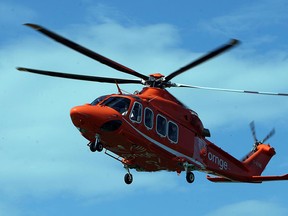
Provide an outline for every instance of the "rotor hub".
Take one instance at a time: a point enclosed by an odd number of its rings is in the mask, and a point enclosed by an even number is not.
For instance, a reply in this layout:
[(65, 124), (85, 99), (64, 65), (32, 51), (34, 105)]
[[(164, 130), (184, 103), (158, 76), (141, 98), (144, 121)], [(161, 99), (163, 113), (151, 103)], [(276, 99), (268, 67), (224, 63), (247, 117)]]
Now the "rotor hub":
[(163, 82), (165, 78), (165, 76), (159, 73), (153, 73), (155, 74), (150, 74), (149, 76), (149, 80), (153, 81), (156, 80), (160, 80), (160, 78)]

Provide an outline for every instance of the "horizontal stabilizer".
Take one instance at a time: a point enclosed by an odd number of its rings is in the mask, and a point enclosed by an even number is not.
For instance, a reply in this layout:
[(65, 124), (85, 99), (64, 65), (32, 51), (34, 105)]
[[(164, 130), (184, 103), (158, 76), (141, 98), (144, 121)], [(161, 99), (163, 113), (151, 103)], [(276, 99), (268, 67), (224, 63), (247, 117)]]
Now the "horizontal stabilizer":
[(287, 180), (288, 180), (288, 174), (284, 174), (286, 175), (278, 176), (253, 176), (251, 179), (252, 182), (256, 182), (271, 181)]
[(288, 174), (284, 174), (286, 175), (278, 176), (255, 176), (247, 177), (247, 180), (243, 181), (243, 180), (236, 181), (238, 180), (232, 180), (222, 177), (212, 177), (208, 175), (207, 174), (207, 179), (212, 182), (218, 183), (225, 182), (237, 182), (242, 183), (240, 182), (251, 183), (260, 183), (266, 181), (275, 181), (288, 180)]

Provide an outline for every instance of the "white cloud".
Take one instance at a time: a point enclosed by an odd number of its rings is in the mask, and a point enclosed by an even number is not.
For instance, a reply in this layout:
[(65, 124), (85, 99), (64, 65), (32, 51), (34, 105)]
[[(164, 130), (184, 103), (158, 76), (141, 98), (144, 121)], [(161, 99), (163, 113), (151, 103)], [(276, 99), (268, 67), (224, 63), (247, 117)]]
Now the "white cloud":
[(287, 208), (284, 207), (274, 202), (267, 201), (251, 200), (246, 200), (248, 201), (244, 201), (224, 206), (214, 210), (206, 215), (206, 216), (231, 215), (237, 216), (248, 215), (255, 215), (268, 216), (273, 215), (282, 216), (287, 215), (288, 211)]
[[(251, 33), (259, 31), (259, 29), (267, 28), (271, 28), (271, 30), (275, 26), (281, 25), (287, 23), (287, 19), (286, 12), (288, 6), (286, 1), (281, 0), (273, 1), (273, 2), (265, 0), (263, 1), (250, 2), (247, 4), (241, 4), (242, 7), (236, 8), (224, 15), (217, 16), (212, 18), (209, 23), (207, 20), (200, 23), (200, 26), (210, 32), (215, 33), (226, 36), (237, 35), (241, 34), (242, 35), (246, 34), (251, 35)], [(262, 34), (265, 34), (260, 37), (255, 38), (255, 41), (263, 41), (268, 40), (270, 42), (275, 39), (275, 36), (270, 35), (267, 31), (263, 31)]]
[(117, 20), (121, 22), (130, 22), (127, 16), (126, 16), (117, 9), (111, 6), (108, 6), (109, 3), (104, 4), (100, 3), (90, 2), (87, 7), (86, 18), (87, 22), (96, 24), (95, 23), (95, 22), (104, 23), (115, 22), (113, 21)]
[(10, 2), (1, 1), (0, 4), (0, 24), (7, 26), (12, 23), (14, 24), (18, 22), (18, 23), (22, 23), (23, 20), (26, 20), (34, 18), (36, 15), (36, 13), (32, 10), (30, 8), (23, 6), (25, 5), (14, 4)]

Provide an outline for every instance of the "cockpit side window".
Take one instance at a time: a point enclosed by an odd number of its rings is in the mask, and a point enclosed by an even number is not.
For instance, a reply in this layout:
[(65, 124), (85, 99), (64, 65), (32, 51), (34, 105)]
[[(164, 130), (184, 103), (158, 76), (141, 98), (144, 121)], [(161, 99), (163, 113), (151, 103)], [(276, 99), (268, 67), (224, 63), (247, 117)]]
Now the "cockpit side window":
[(130, 116), (131, 121), (134, 122), (140, 123), (142, 120), (142, 104), (138, 102), (135, 102), (131, 111)]
[(101, 104), (103, 106), (107, 106), (112, 108), (117, 111), (123, 115), (126, 115), (128, 111), (128, 109), (130, 105), (130, 99), (122, 97), (110, 97)]
[(102, 101), (108, 96), (106, 95), (102, 96), (101, 96), (95, 99), (95, 100), (90, 104), (94, 106), (98, 104)]

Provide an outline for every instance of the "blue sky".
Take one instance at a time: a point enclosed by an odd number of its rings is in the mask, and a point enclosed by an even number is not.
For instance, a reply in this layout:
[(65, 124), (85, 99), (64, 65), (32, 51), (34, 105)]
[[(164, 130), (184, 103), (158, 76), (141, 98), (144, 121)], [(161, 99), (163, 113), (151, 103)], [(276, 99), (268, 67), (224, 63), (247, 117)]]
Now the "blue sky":
[[(206, 175), (202, 173), (195, 173), (196, 179), (193, 184), (186, 183), (185, 175), (178, 176), (174, 173), (161, 172), (157, 173), (134, 173), (134, 184), (127, 186), (123, 181), (125, 171), (119, 163), (102, 154), (92, 154), (86, 146), (87, 141), (79, 134), (72, 124), (68, 111), (74, 106), (90, 102), (101, 95), (117, 92), (117, 87), (113, 85), (58, 79), (22, 73), (14, 69), (19, 66), (103, 76), (130, 77), (115, 71), (62, 46), (22, 25), (28, 22), (40, 24), (125, 65), (145, 74), (160, 72), (166, 75), (233, 38), (241, 39), (242, 45), (174, 79), (174, 82), (213, 87), (266, 91), (288, 92), (287, 28), (288, 18), (287, 14), (288, 4), (285, 0), (265, 1), (209, 1), (193, 2), (186, 0), (180, 0), (175, 3), (164, 1), (94, 1), (90, 0), (76, 1), (52, 1), (47, 2), (31, 1), (0, 1), (0, 97), (1, 101), (0, 146), (0, 215), (109, 215), (115, 214), (160, 215), (242, 215), (246, 214), (263, 215), (287, 215), (288, 182), (275, 182), (256, 185), (244, 184), (215, 184), (206, 180)], [(212, 133), (210, 140), (239, 159), (252, 148), (253, 140), (248, 126), (251, 121), (255, 119), (257, 134), (261, 140), (274, 126), (277, 134), (268, 141), (276, 150), (277, 154), (263, 173), (276, 175), (288, 172), (287, 117), (288, 98), (280, 97), (246, 95), (185, 89), (169, 89), (170, 92), (199, 114), (204, 124)], [(120, 87), (129, 92), (140, 90), (142, 86), (132, 85)]]

